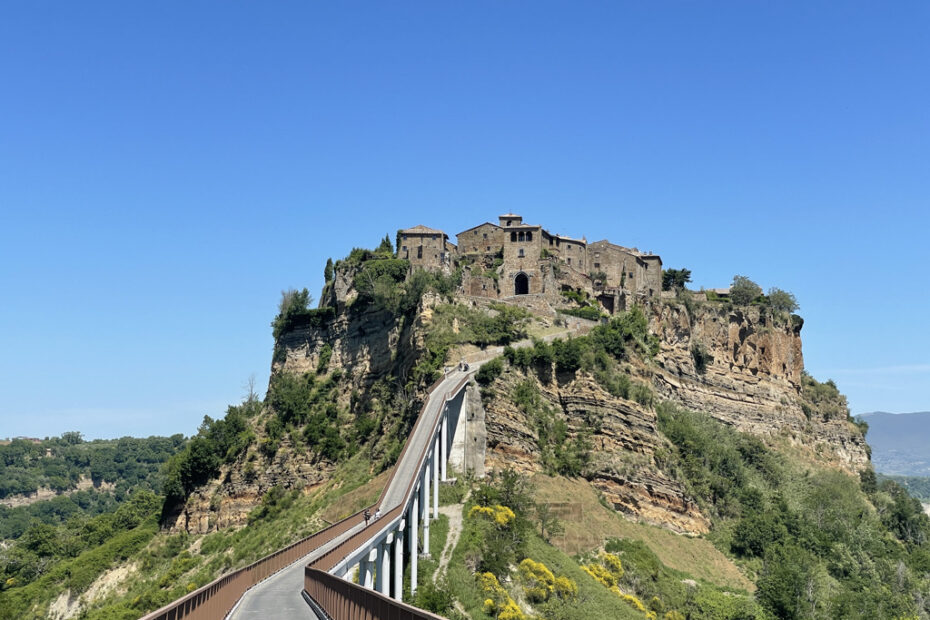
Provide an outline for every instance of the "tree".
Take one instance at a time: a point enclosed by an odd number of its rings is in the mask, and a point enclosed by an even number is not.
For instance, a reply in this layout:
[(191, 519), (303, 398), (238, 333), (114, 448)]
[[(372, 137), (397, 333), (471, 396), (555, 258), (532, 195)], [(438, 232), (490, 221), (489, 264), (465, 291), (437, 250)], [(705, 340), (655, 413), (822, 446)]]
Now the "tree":
[(662, 290), (674, 290), (683, 289), (687, 283), (691, 282), (691, 270), (684, 268), (680, 269), (671, 269), (663, 270), (662, 275)]
[(760, 286), (746, 276), (736, 275), (733, 279), (730, 289), (730, 298), (733, 303), (737, 305), (748, 305), (762, 294), (762, 290)]
[(324, 281), (328, 283), (333, 280), (334, 274), (334, 267), (333, 263), (332, 258), (328, 258), (324, 270)]
[(564, 527), (561, 521), (552, 510), (548, 503), (542, 502), (536, 505), (536, 514), (540, 527), (540, 535), (542, 539), (548, 542), (552, 536), (559, 536), (564, 533)]
[(791, 313), (800, 309), (794, 294), (776, 287), (773, 287), (768, 290), (767, 297), (768, 303), (773, 310)]
[(392, 243), (387, 233), (381, 241), (376, 251), (378, 253), (382, 253), (392, 255), (394, 254), (394, 248)]

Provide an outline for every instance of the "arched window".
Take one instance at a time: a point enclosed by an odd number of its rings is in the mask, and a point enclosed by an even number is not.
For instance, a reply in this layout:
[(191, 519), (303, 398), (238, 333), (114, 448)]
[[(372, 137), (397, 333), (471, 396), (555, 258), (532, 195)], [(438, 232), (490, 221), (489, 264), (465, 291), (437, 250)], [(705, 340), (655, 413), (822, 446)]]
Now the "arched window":
[(528, 282), (528, 278), (526, 274), (521, 272), (517, 274), (514, 280), (514, 295), (524, 295), (528, 294), (529, 290)]
[(532, 241), (532, 232), (530, 231), (529, 230), (526, 234), (526, 241)]
[(514, 231), (512, 231), (510, 236), (511, 240), (511, 242), (516, 242), (517, 240), (517, 233)]
[(520, 231), (518, 234), (518, 241), (522, 242), (525, 240), (525, 236), (523, 231)]

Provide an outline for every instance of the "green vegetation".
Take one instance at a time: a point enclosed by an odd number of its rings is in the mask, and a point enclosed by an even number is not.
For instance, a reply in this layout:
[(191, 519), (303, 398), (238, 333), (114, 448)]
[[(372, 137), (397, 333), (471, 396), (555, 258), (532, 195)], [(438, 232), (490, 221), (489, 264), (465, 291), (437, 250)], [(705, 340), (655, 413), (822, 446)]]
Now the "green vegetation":
[(888, 618), (913, 617), (929, 611), (920, 593), (930, 587), (930, 520), (921, 511), (919, 503), (891, 480), (878, 485), (869, 470), (860, 481), (833, 470), (805, 471), (779, 453), (769, 450), (759, 439), (736, 432), (704, 415), (685, 411), (664, 404), (658, 408), (660, 430), (677, 448), (667, 466), (681, 473), (690, 494), (714, 520), (714, 543), (741, 560), (746, 569), (757, 574), (757, 600), (766, 611), (778, 618)]
[[(849, 410), (846, 398), (839, 391), (835, 383), (831, 379), (821, 384), (804, 370), (802, 374), (801, 389), (801, 406), (807, 418), (825, 421), (836, 419), (852, 419), (849, 414)], [(866, 423), (862, 422), (864, 426), (863, 431), (868, 428)]]
[(713, 357), (702, 343), (694, 343), (690, 350), (695, 367), (696, 372), (699, 374), (704, 374), (708, 364), (713, 362)]
[(564, 314), (588, 320), (597, 321), (602, 317), (602, 313), (596, 306), (583, 306), (585, 307), (577, 308), (559, 309), (558, 312)]
[(908, 491), (911, 495), (924, 502), (930, 502), (930, 477), (891, 475), (888, 476), (879, 474), (878, 481), (883, 482), (886, 480), (890, 480)]
[(759, 298), (762, 294), (762, 290), (760, 286), (746, 276), (736, 275), (733, 279), (730, 289), (730, 300), (736, 305), (748, 305)]
[(766, 298), (768, 305), (774, 310), (778, 312), (792, 313), (796, 312), (799, 308), (796, 297), (791, 293), (775, 287), (771, 287), (768, 291)]
[(184, 436), (137, 438), (127, 437), (115, 440), (84, 441), (80, 433), (72, 432), (35, 443), (29, 440), (15, 439), (7, 445), (0, 445), (0, 498), (15, 494), (33, 493), (42, 487), (62, 492), (74, 489), (82, 476), (93, 480), (94, 484), (107, 483), (116, 484), (116, 498), (123, 499), (128, 489), (139, 486), (158, 491), (157, 473), (162, 464), (184, 444)]
[(526, 379), (517, 385), (511, 396), (512, 402), (525, 412), (529, 420), (534, 424), (537, 436), (536, 440), (543, 466), (548, 473), (569, 476), (580, 476), (591, 459), (591, 445), (589, 432), (581, 431), (576, 432), (574, 437), (570, 439), (568, 426), (563, 416), (541, 398), (536, 383), (530, 379)]
[(479, 369), (475, 376), (476, 381), (481, 385), (485, 386), (491, 384), (500, 376), (503, 371), (504, 367), (502, 358), (498, 357), (483, 364)]
[(662, 290), (666, 291), (683, 289), (687, 283), (691, 282), (691, 270), (683, 268), (681, 269), (663, 269), (662, 274)]
[(215, 420), (206, 415), (196, 434), (182, 451), (174, 455), (166, 464), (163, 490), (165, 497), (164, 516), (168, 515), (173, 507), (184, 501), (193, 490), (217, 474), (221, 465), (234, 461), (248, 446), (254, 440), (254, 435), (247, 423), (247, 419), (253, 417), (261, 409), (261, 403), (251, 394), (240, 406), (229, 405), (225, 418)]
[(608, 323), (594, 327), (587, 335), (563, 341), (557, 338), (551, 344), (541, 341), (534, 341), (533, 347), (504, 349), (504, 357), (512, 367), (524, 370), (534, 369), (542, 380), (547, 380), (554, 364), (557, 373), (572, 373), (581, 370), (591, 373), (602, 387), (615, 396), (634, 400), (645, 405), (650, 405), (654, 398), (651, 389), (644, 384), (632, 382), (628, 373), (623, 370), (620, 363), (629, 359), (630, 355), (651, 356), (657, 354), (659, 344), (657, 338), (648, 332), (648, 326), (642, 310), (636, 307), (611, 319)]
[(150, 541), (157, 531), (157, 516), (160, 503), (158, 497), (150, 491), (141, 489), (132, 494), (132, 498), (111, 513), (103, 514), (88, 519), (78, 516), (57, 527), (41, 523), (34, 523), (15, 544), (4, 552), (5, 559), (0, 574), (0, 619), (40, 617), (33, 610), (33, 605), (49, 600), (50, 593), (61, 588), (68, 588), (76, 596), (84, 592), (102, 572), (137, 553)]
[(577, 303), (579, 307), (565, 309), (561, 308), (557, 310), (559, 313), (578, 317), (589, 320), (600, 320), (602, 314), (596, 303), (591, 300), (586, 292), (569, 289), (561, 291), (561, 295)]

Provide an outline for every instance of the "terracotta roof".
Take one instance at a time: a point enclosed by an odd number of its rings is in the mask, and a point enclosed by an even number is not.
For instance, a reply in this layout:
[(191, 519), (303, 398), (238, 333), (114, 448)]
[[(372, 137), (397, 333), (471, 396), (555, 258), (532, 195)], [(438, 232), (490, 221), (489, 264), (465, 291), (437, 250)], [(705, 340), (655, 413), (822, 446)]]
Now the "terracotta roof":
[(403, 234), (438, 234), (447, 235), (442, 230), (432, 229), (422, 225), (418, 225), (408, 229), (402, 229), (400, 232)]

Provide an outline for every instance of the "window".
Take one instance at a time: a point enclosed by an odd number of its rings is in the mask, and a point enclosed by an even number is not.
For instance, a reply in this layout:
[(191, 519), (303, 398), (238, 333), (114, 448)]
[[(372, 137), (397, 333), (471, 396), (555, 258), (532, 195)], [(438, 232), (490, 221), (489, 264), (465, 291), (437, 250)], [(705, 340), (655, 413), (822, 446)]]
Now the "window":
[(472, 233), (475, 235), (479, 234), (478, 233), (478, 231), (476, 230)]
[(417, 258), (420, 259), (422, 259), (423, 255), (423, 248), (422, 246), (418, 246)]
[(525, 236), (524, 232), (520, 231), (518, 234), (518, 241), (522, 242), (525, 241)]
[(491, 247), (489, 246), (487, 246), (486, 249), (487, 252), (490, 252), (491, 251)]
[(596, 269), (600, 269), (600, 263), (595, 262), (594, 264), (594, 268)]
[(488, 236), (487, 233), (483, 233), (483, 238), (486, 239), (487, 239)]
[(511, 226), (511, 220), (507, 220), (506, 225), (507, 227)]
[(532, 232), (530, 231), (529, 230), (526, 234), (526, 241), (532, 241)]
[(512, 231), (511, 234), (511, 242), (516, 242), (517, 240), (517, 233), (514, 231)]
[(629, 272), (628, 275), (629, 278), (633, 278), (634, 276), (633, 272)]
[(522, 248), (520, 248), (518, 252), (518, 256), (520, 257), (524, 257), (524, 249)]
[(436, 240), (437, 239), (437, 235), (432, 235), (432, 240)]
[(402, 250), (405, 251), (407, 251), (407, 247), (405, 244), (403, 247), (402, 245)]
[(405, 234), (403, 234), (402, 237), (403, 240), (407, 240), (407, 235)]
[(567, 262), (570, 266), (571, 264), (571, 258), (569, 258), (571, 257), (567, 258)]
[(567, 250), (570, 251), (572, 250), (572, 248), (571, 244), (568, 244)]

